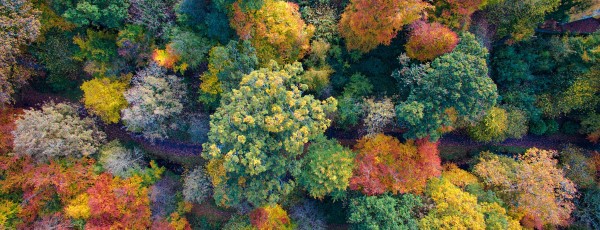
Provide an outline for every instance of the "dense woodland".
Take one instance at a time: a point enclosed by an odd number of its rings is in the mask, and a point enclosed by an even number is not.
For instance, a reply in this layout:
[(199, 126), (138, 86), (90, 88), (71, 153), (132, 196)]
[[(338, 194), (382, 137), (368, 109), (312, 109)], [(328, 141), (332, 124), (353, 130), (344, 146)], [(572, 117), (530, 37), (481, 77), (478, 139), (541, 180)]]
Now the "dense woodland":
[(332, 229), (600, 229), (600, 34), (540, 28), (579, 20), (573, 16), (598, 11), (600, 4), (594, 0), (117, 0), (0, 0), (0, 229), (296, 229), (307, 230)]

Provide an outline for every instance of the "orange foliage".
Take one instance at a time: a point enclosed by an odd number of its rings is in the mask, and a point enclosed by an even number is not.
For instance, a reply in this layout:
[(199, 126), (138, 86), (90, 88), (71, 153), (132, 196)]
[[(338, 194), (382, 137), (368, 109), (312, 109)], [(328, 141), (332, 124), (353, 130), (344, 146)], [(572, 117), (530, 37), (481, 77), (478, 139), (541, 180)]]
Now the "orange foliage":
[(99, 176), (95, 184), (87, 190), (89, 197), (89, 203), (91, 216), (86, 225), (86, 228), (117, 229), (146, 229), (150, 227), (150, 201), (147, 188), (141, 185), (143, 179), (138, 176), (134, 176), (127, 179), (122, 179), (118, 177), (112, 177), (109, 173), (104, 173)]
[(302, 19), (298, 9), (298, 5), (290, 2), (270, 0), (266, 0), (261, 8), (257, 10), (246, 9), (242, 9), (239, 0), (233, 4), (233, 16), (230, 20), (231, 25), (242, 39), (250, 40), (257, 53), (260, 62), (264, 64), (269, 63), (270, 60), (274, 60), (280, 63), (291, 63), (300, 59), (306, 54), (310, 47), (309, 41), (315, 31), (313, 25), (306, 25)]
[(587, 138), (590, 142), (594, 143), (598, 143), (598, 142), (600, 139), (600, 129), (598, 130), (597, 130), (589, 134), (588, 134)]
[(365, 137), (360, 140), (355, 147), (359, 152), (356, 158), (356, 167), (354, 172), (354, 176), (350, 179), (350, 188), (354, 190), (359, 190), (363, 193), (369, 195), (375, 195), (382, 194), (389, 191), (395, 194), (409, 192), (418, 194), (422, 193), (426, 185), (427, 180), (432, 177), (439, 176), (441, 172), (441, 162), (436, 144), (423, 139), (415, 141), (409, 140), (407, 143), (403, 144), (394, 137), (379, 134), (372, 137)]
[(95, 160), (86, 158), (78, 159), (67, 159), (60, 162), (51, 160), (49, 164), (37, 164), (29, 157), (19, 159), (15, 157), (2, 156), (0, 167), (3, 172), (4, 180), (0, 180), (0, 191), (13, 192), (22, 191), (24, 200), (21, 211), (18, 215), (23, 221), (20, 227), (25, 228), (31, 228), (35, 220), (49, 214), (43, 214), (42, 210), (54, 197), (58, 197), (62, 203), (66, 203), (73, 199), (79, 194), (85, 191), (93, 183), (94, 179), (93, 166)]
[(21, 109), (16, 109), (4, 106), (6, 107), (0, 109), (0, 154), (9, 152), (12, 148), (13, 142), (13, 136), (11, 132), (15, 129), (15, 124), (14, 122), (18, 116), (23, 113)]
[(349, 50), (358, 50), (363, 52), (367, 52), (375, 48), (380, 44), (389, 45), (394, 37), (395, 38), (398, 32), (403, 26), (411, 23), (419, 19), (422, 11), (432, 6), (422, 0), (351, 0), (341, 17), (339, 28), (341, 36), (346, 39), (346, 45)]
[(427, 23), (423, 21), (416, 21), (411, 27), (411, 31), (409, 39), (405, 46), (407, 55), (412, 58), (422, 61), (432, 60), (441, 55), (452, 51), (458, 43), (459, 39), (457, 34), (448, 28), (437, 22), (431, 23)]
[(249, 214), (250, 218), (251, 224), (260, 230), (290, 229), (292, 229), (291, 222), (289, 217), (286, 211), (282, 209), (279, 205), (272, 205), (255, 209)]
[(173, 68), (180, 58), (179, 56), (170, 45), (167, 45), (165, 50), (160, 49), (156, 49), (153, 51), (152, 58), (158, 65), (169, 69)]

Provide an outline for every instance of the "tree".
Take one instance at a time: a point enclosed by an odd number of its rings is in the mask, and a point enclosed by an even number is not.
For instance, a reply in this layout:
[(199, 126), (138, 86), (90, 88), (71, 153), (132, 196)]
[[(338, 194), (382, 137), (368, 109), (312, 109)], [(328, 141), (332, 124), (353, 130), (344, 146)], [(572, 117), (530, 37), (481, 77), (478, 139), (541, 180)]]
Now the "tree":
[(85, 106), (93, 113), (99, 116), (105, 123), (117, 123), (120, 119), (120, 111), (126, 107), (127, 107), (127, 102), (123, 95), (128, 85), (124, 82), (112, 80), (108, 78), (94, 78), (94, 79), (87, 81), (82, 84), (81, 88), (84, 93), (84, 97), (83, 101)]
[(335, 111), (337, 101), (332, 98), (322, 101), (314, 99), (312, 95), (303, 96), (301, 90), (306, 85), (295, 86), (291, 80), (302, 72), (301, 64), (297, 63), (280, 68), (274, 61), (269, 67), (254, 71), (242, 78), (239, 88), (224, 94), (221, 100), (221, 105), (211, 117), (211, 128), (208, 142), (203, 144), (203, 157), (208, 160), (207, 169), (215, 188), (214, 197), (219, 205), (230, 206), (238, 204), (245, 199), (256, 206), (275, 203), (291, 192), (296, 182), (286, 174), (299, 170), (297, 157), (301, 155), (305, 144), (324, 132), (330, 124), (330, 120), (326, 118), (326, 114)]
[(391, 99), (386, 97), (379, 101), (376, 101), (370, 98), (364, 100), (364, 110), (366, 111), (366, 115), (363, 121), (366, 131), (368, 135), (374, 135), (379, 133), (383, 133), (384, 129), (388, 126), (394, 123), (395, 113), (394, 109), (394, 105)]
[(411, 25), (411, 30), (409, 39), (405, 46), (407, 55), (411, 58), (421, 61), (425, 61), (432, 60), (439, 56), (452, 51), (458, 43), (459, 39), (457, 34), (448, 28), (436, 22), (432, 23), (428, 23), (423, 21), (417, 21)]
[(506, 111), (503, 108), (493, 107), (476, 125), (468, 128), (468, 131), (471, 138), (477, 141), (484, 142), (500, 142), (505, 140), (506, 136), (505, 134), (508, 128), (508, 119)]
[(6, 106), (2, 108), (0, 106), (0, 155), (12, 151), (13, 145), (13, 140), (14, 136), (12, 134), (16, 127), (15, 122), (19, 116), (23, 112), (21, 109), (17, 109)]
[(146, 229), (150, 227), (151, 221), (150, 202), (147, 187), (142, 186), (142, 179), (136, 176), (126, 179), (122, 179), (118, 177), (113, 177), (109, 174), (101, 174), (96, 181), (94, 185), (87, 190), (88, 197), (88, 203), (90, 210), (90, 217), (87, 221), (85, 228), (111, 228)]
[[(103, 75), (108, 68), (108, 66), (117, 56), (116, 34), (106, 31), (96, 31), (88, 29), (86, 33), (86, 37), (77, 36), (73, 38), (73, 42), (79, 46), (79, 51), (73, 55), (73, 59), (80, 61), (87, 61), (85, 71), (93, 75)], [(90, 68), (90, 66), (98, 66), (95, 68)]]
[(122, 118), (128, 131), (138, 132), (150, 139), (165, 139), (168, 135), (168, 131), (177, 128), (172, 120), (183, 111), (183, 102), (185, 95), (185, 87), (179, 78), (173, 75), (166, 75), (166, 70), (158, 66), (152, 62), (146, 69), (139, 71), (133, 79), (133, 87), (125, 92), (125, 98), (130, 106), (122, 110)]
[(137, 171), (141, 171), (143, 163), (142, 159), (144, 154), (137, 148), (132, 150), (125, 148), (118, 140), (114, 140), (101, 147), (99, 153), (100, 153), (99, 162), (106, 171), (115, 176), (118, 176), (122, 178), (127, 178), (133, 175)]
[(68, 156), (75, 157), (88, 156), (95, 153), (100, 145), (105, 139), (105, 134), (97, 128), (93, 120), (89, 118), (80, 118), (76, 108), (71, 105), (63, 103), (56, 104), (50, 103), (42, 106), (42, 110), (26, 110), (22, 116), (15, 123), (17, 128), (13, 131), (14, 139), (14, 151), (17, 156), (29, 156), (38, 161), (46, 161), (52, 158), (61, 156), (65, 157)]
[(486, 49), (480, 45), (472, 34), (464, 33), (459, 44), (452, 52), (435, 59), (425, 71), (416, 71), (423, 74), (410, 86), (410, 93), (407, 100), (396, 106), (399, 123), (410, 129), (403, 135), (407, 138), (420, 138), (429, 137), (435, 141), (440, 137), (445, 127), (453, 126), (453, 120), (459, 119), (467, 123), (473, 123), (479, 121), (484, 114), (495, 105), (498, 95), (496, 86), (489, 76), (486, 60), (488, 53)]
[(435, 207), (423, 218), (419, 222), (419, 229), (468, 229), (481, 230), (486, 229), (484, 215), (481, 211), (477, 203), (477, 197), (461, 190), (445, 179), (434, 178), (429, 181), (426, 193), (435, 202)]
[(511, 158), (496, 155), (488, 153), (482, 154), (480, 161), (474, 168), (474, 172), (482, 179), (485, 186), (497, 192), (500, 196), (509, 206), (513, 212), (520, 214), (520, 216), (533, 221), (535, 226), (539, 228), (545, 224), (562, 225), (566, 224), (574, 207), (572, 200), (577, 192), (574, 184), (569, 179), (565, 178), (563, 170), (557, 167), (557, 160), (552, 158), (556, 155), (556, 151), (550, 150), (550, 151), (531, 148), (522, 155), (518, 157), (518, 161)]
[(422, 193), (428, 179), (432, 177), (439, 176), (441, 168), (437, 148), (437, 144), (431, 143), (426, 140), (419, 140), (416, 144), (411, 140), (403, 144), (394, 137), (378, 134), (371, 137), (367, 136), (358, 141), (355, 147), (359, 152), (355, 160), (356, 167), (354, 172), (354, 176), (350, 179), (350, 188), (354, 190), (358, 190), (367, 195), (376, 195), (391, 192), (395, 194), (400, 193), (414, 193), (418, 194)]
[(584, 154), (586, 150), (570, 145), (560, 151), (560, 160), (565, 176), (575, 183), (580, 189), (596, 186), (596, 173), (597, 169), (591, 159), (587, 158)]
[(338, 112), (336, 122), (338, 126), (347, 129), (349, 129), (354, 126), (357, 125), (364, 113), (362, 102), (362, 98), (371, 94), (373, 90), (373, 86), (365, 76), (359, 73), (355, 73), (350, 77), (350, 81), (344, 88), (341, 98), (339, 99)]
[(74, 1), (56, 1), (58, 8), (64, 12), (62, 16), (69, 21), (70, 21), (79, 26), (92, 26), (108, 28), (117, 28), (121, 26), (128, 15), (129, 1), (111, 0), (76, 0)]
[(132, 24), (144, 26), (148, 32), (152, 36), (160, 37), (172, 27), (175, 22), (175, 13), (172, 6), (177, 2), (173, 0), (160, 0), (156, 1), (142, 0), (129, 0), (130, 5), (128, 9), (128, 16), (127, 21)]
[(30, 75), (24, 68), (17, 63), (17, 57), (20, 52), (20, 46), (29, 44), (35, 40), (40, 33), (40, 27), (41, 25), (39, 20), (40, 12), (34, 8), (30, 2), (25, 0), (4, 0), (0, 6), (0, 48), (3, 52), (0, 52), (0, 104), (4, 104), (10, 102), (15, 89), (26, 82)]
[(419, 196), (417, 196), (410, 194), (403, 195), (399, 198), (393, 197), (386, 194), (381, 196), (363, 196), (350, 200), (349, 210), (350, 214), (347, 221), (352, 224), (355, 229), (367, 229), (371, 230), (388, 229), (403, 229), (414, 230), (418, 229), (418, 222), (416, 210), (423, 205)]
[(507, 121), (505, 133), (506, 138), (512, 138), (519, 139), (526, 135), (528, 131), (528, 119), (526, 113), (521, 110), (512, 106), (506, 107), (507, 117)]
[(17, 215), (21, 222), (16, 227), (20, 229), (35, 229), (36, 220), (43, 220), (43, 216), (61, 215), (62, 207), (56, 207), (56, 204), (68, 204), (80, 194), (84, 193), (94, 182), (95, 175), (93, 170), (94, 160), (86, 157), (80, 158), (51, 159), (48, 163), (40, 163), (36, 162), (31, 158), (26, 156), (21, 158), (3, 158), (0, 172), (3, 178), (0, 181), (0, 190), (4, 193), (13, 194), (22, 198), (21, 200), (20, 211)]
[(208, 52), (212, 46), (210, 41), (204, 37), (200, 36), (195, 33), (191, 31), (185, 30), (174, 30), (171, 39), (170, 46), (173, 50), (174, 54), (179, 58), (181, 62), (193, 69), (199, 68), (200, 64), (205, 63)]
[(268, 65), (270, 60), (274, 60), (280, 63), (291, 63), (300, 59), (306, 54), (310, 47), (309, 41), (313, 34), (314, 30), (313, 26), (305, 24), (301, 17), (296, 4), (284, 1), (266, 0), (260, 9), (254, 10), (246, 10), (242, 9), (241, 4), (246, 1), (237, 0), (233, 5), (233, 15), (230, 19), (230, 23), (237, 33), (242, 39), (251, 41), (252, 45), (256, 50), (260, 63), (264, 66)]
[(488, 0), (436, 0), (434, 4), (435, 8), (435, 11), (433, 15), (433, 19), (452, 28), (459, 29), (468, 29), (469, 23), (470, 25), (471, 15), (476, 11), (483, 8), (487, 3), (488, 5)]
[(308, 6), (302, 7), (300, 11), (302, 14), (302, 16), (307, 23), (315, 26), (314, 40), (319, 41), (327, 42), (337, 44), (339, 40), (338, 23), (339, 19), (339, 15), (336, 8), (329, 4), (323, 3), (319, 3), (313, 6)]
[(209, 176), (204, 168), (200, 166), (195, 169), (187, 174), (184, 178), (183, 191), (182, 191), (185, 201), (201, 204), (210, 196), (212, 191), (212, 187)]
[(303, 159), (303, 170), (296, 176), (299, 185), (305, 188), (312, 197), (320, 199), (329, 194), (336, 195), (345, 191), (348, 186), (349, 182), (354, 166), (354, 155), (352, 151), (342, 146), (335, 140), (330, 140), (323, 136), (320, 136), (314, 141), (310, 143), (307, 154)]
[(375, 48), (380, 44), (389, 45), (391, 41), (402, 28), (405, 25), (407, 25), (419, 19), (422, 11), (430, 7), (429, 3), (419, 0), (403, 0), (399, 1), (393, 0), (351, 0), (341, 16), (339, 27), (339, 32), (346, 41), (347, 50), (358, 50), (365, 53)]
[(200, 88), (202, 92), (200, 99), (203, 102), (208, 104), (218, 102), (219, 95), (223, 92), (229, 92), (239, 86), (239, 83), (244, 75), (248, 74), (258, 67), (258, 59), (256, 55), (256, 51), (251, 45), (250, 41), (231, 41), (225, 46), (215, 46), (210, 50), (209, 55), (208, 71), (200, 76), (201, 81)]
[(296, 225), (296, 229), (301, 230), (323, 230), (327, 229), (326, 220), (325, 222), (323, 213), (318, 210), (316, 203), (309, 200), (305, 200), (290, 208), (290, 217)]
[(286, 211), (282, 209), (280, 205), (271, 205), (255, 209), (249, 215), (251, 224), (259, 230), (268, 230), (273, 229), (290, 230), (294, 228), (289, 217)]
[(520, 41), (525, 40), (532, 36), (537, 25), (543, 22), (546, 15), (552, 12), (560, 5), (561, 1), (559, 0), (535, 0), (531, 1), (509, 0), (504, 0), (500, 1), (496, 1), (492, 4), (488, 4), (487, 11), (489, 19), (497, 23), (497, 37), (502, 38), (508, 36), (513, 41)]

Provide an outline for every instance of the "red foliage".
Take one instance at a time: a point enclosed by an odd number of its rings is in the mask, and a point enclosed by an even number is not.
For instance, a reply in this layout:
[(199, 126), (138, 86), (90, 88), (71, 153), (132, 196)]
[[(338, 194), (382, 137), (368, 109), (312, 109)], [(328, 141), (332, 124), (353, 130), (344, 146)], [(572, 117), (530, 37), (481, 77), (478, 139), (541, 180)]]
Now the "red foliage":
[(437, 143), (432, 143), (426, 140), (418, 140), (416, 145), (412, 140), (404, 144), (400, 143), (396, 138), (379, 134), (373, 137), (367, 137), (360, 139), (355, 148), (360, 151), (356, 159), (356, 168), (353, 176), (350, 180), (350, 188), (354, 190), (359, 190), (363, 193), (369, 195), (378, 195), (389, 191), (395, 194), (411, 192), (418, 194), (422, 193), (429, 178), (441, 175), (441, 161), (438, 155)]
[(59, 162), (53, 160), (48, 164), (37, 164), (29, 158), (24, 158), (20, 159), (13, 157), (2, 156), (0, 167), (3, 171), (4, 180), (0, 180), (0, 190), (11, 192), (23, 191), (23, 201), (22, 210), (18, 215), (23, 221), (20, 228), (31, 228), (35, 220), (50, 214), (44, 214), (43, 209), (47, 203), (56, 197), (63, 203), (65, 203), (72, 199), (77, 195), (85, 191), (94, 182), (94, 176), (92, 166), (95, 160), (86, 158), (78, 159), (67, 159)]
[(437, 22), (431, 23), (427, 23), (423, 21), (416, 21), (411, 27), (411, 31), (409, 39), (405, 47), (408, 56), (415, 59), (422, 61), (432, 60), (441, 55), (452, 51), (457, 45), (459, 41), (458, 35), (448, 28)]
[(272, 206), (267, 206), (255, 209), (249, 214), (250, 218), (251, 224), (260, 230), (264, 230), (285, 229), (290, 227), (291, 222), (289, 217), (286, 211), (282, 209), (279, 205), (274, 205)]
[(97, 229), (146, 229), (150, 227), (150, 204), (147, 187), (141, 186), (142, 179), (136, 176), (126, 179), (121, 179), (117, 177), (113, 177), (109, 174), (105, 173), (100, 175), (95, 184), (87, 190), (89, 197), (89, 204), (91, 216), (86, 225), (86, 228)]
[(17, 119), (18, 115), (22, 114), (22, 109), (16, 109), (8, 107), (3, 107), (5, 108), (0, 108), (0, 154), (7, 153), (12, 149), (13, 141), (13, 137), (12, 132), (15, 128), (15, 123), (13, 122)]

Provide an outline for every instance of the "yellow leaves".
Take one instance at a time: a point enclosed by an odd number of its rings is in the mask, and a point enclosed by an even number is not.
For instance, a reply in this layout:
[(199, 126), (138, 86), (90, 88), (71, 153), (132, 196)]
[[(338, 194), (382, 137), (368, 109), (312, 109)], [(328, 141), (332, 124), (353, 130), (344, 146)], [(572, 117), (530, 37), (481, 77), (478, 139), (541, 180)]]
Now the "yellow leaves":
[(248, 124), (251, 125), (253, 125), (255, 122), (254, 118), (251, 116), (249, 115), (245, 117), (243, 121)]
[(175, 63), (179, 61), (180, 57), (176, 54), (174, 49), (170, 46), (172, 45), (167, 45), (166, 49), (155, 49), (152, 55), (152, 60), (154, 60), (158, 65), (169, 69), (174, 67)]
[(84, 82), (81, 87), (84, 92), (84, 96), (83, 100), (86, 107), (95, 114), (99, 116), (105, 123), (117, 123), (120, 118), (120, 111), (128, 105), (123, 94), (127, 87), (127, 83), (121, 81), (117, 81), (104, 77), (102, 78), (97, 78)]
[(249, 39), (257, 51), (257, 55), (263, 66), (266, 66), (270, 60), (274, 60), (280, 63), (290, 63), (300, 59), (305, 55), (310, 48), (309, 42), (314, 32), (314, 27), (305, 24), (301, 17), (297, 5), (283, 1), (265, 0), (264, 5), (259, 10), (246, 11), (241, 8), (239, 1), (233, 4), (233, 16), (230, 20), (231, 25), (242, 39)]
[(243, 135), (239, 135), (237, 138), (239, 143), (240, 142), (242, 144), (244, 144), (246, 141), (246, 137)]
[(87, 193), (83, 193), (79, 195), (74, 199), (70, 201), (68, 206), (65, 207), (65, 213), (68, 217), (76, 219), (86, 219), (90, 217), (90, 208), (88, 204), (89, 196)]
[(218, 159), (213, 159), (209, 161), (206, 167), (207, 172), (211, 179), (213, 186), (217, 187), (218, 186), (224, 181), (227, 179), (226, 176), (226, 171), (224, 165), (223, 166), (224, 161), (225, 160), (221, 159), (216, 158)]
[(10, 227), (14, 227), (11, 222), (17, 219), (17, 215), (21, 210), (21, 208), (19, 204), (8, 200), (0, 199), (0, 228), (5, 229), (9, 229)]
[(443, 178), (448, 180), (449, 181), (453, 184), (461, 188), (465, 188), (468, 185), (479, 183), (479, 181), (477, 177), (470, 173), (457, 167), (456, 165), (451, 163), (451, 164), (444, 165), (444, 171), (442, 172), (442, 176)]

